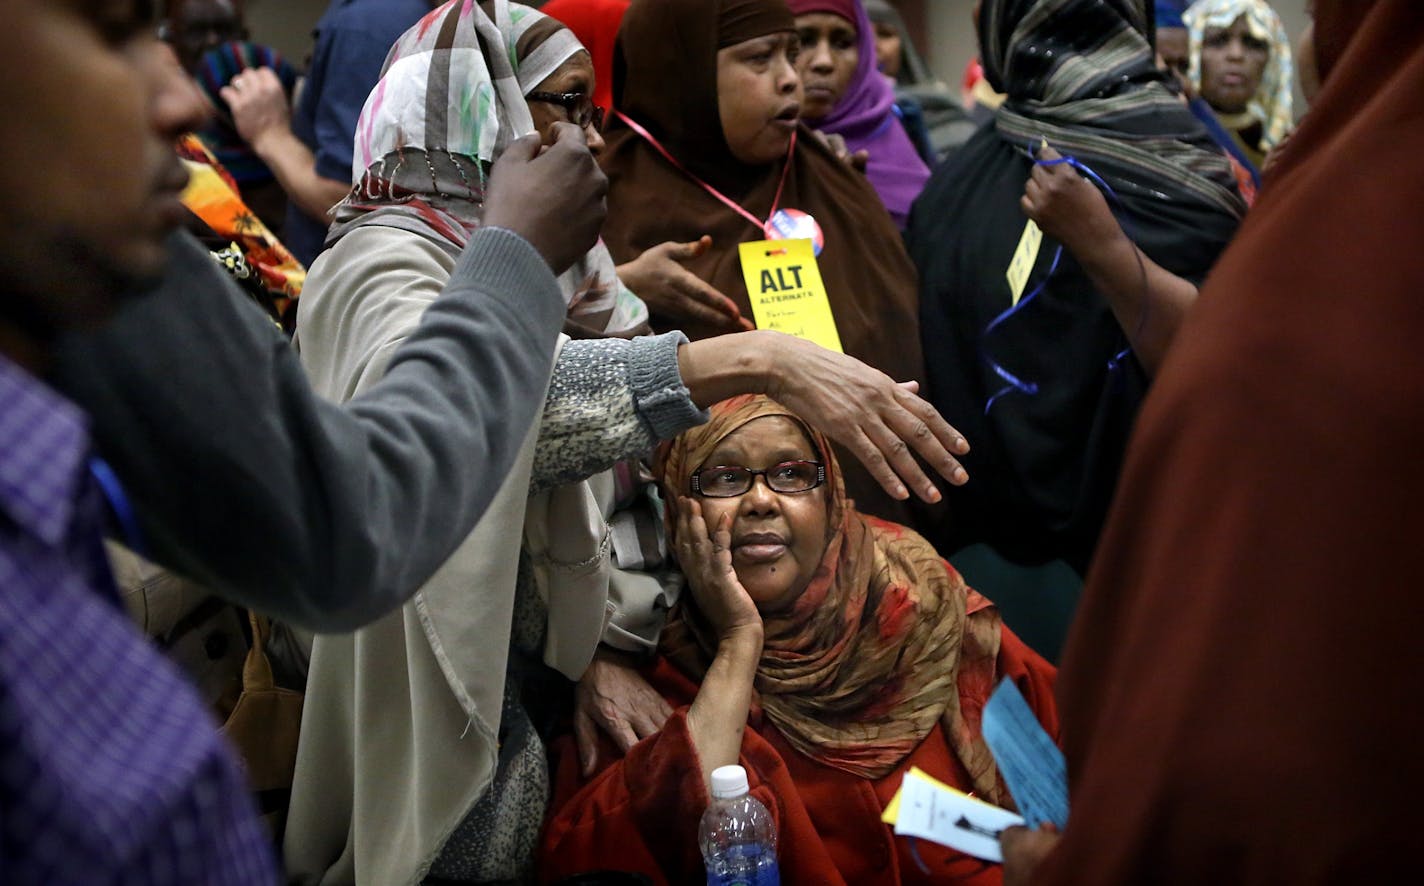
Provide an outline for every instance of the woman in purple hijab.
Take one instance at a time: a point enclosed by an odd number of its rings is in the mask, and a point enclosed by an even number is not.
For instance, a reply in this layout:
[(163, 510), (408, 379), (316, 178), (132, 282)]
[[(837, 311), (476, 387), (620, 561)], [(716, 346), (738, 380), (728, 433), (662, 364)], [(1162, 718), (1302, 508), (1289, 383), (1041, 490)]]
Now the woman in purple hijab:
[(788, 0), (795, 17), (802, 48), (797, 64), (805, 92), (801, 115), (807, 124), (828, 135), (841, 135), (851, 153), (867, 152), (866, 174), (898, 227), (904, 229), (910, 209), (929, 177), (929, 171), (895, 113), (893, 83), (878, 71), (874, 31), (860, 0)]

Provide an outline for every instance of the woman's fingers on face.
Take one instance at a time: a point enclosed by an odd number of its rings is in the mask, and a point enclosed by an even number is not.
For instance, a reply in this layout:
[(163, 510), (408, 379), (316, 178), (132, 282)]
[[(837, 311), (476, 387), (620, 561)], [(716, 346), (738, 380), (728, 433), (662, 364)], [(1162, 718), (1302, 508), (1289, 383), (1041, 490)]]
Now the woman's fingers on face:
[(719, 548), (725, 548), (730, 546), (730, 537), (731, 517), (727, 514), (723, 514), (718, 520), (713, 536), (715, 542)]
[(701, 560), (705, 561), (710, 545), (709, 535), (699, 502), (691, 499), (688, 515), (689, 540), (692, 553)]
[(724, 515), (719, 519), (717, 528), (713, 536), (713, 548), (718, 560), (718, 564), (724, 573), (733, 571), (731, 559), (731, 515)]
[(695, 540), (691, 522), (692, 499), (682, 498), (678, 519), (678, 554), (684, 568), (689, 570), (692, 565), (693, 548)]

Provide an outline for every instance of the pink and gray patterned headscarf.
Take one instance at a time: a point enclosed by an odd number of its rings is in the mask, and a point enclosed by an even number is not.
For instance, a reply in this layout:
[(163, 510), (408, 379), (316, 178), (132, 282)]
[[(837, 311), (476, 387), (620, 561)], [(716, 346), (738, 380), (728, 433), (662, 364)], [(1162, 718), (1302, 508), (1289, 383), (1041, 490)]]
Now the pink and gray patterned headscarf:
[[(351, 194), (337, 207), (327, 242), (329, 246), (359, 226), (375, 224), (411, 231), (458, 254), (483, 219), (485, 182), (492, 162), (512, 141), (535, 131), (525, 96), (583, 48), (567, 27), (535, 10), (506, 0), (453, 0), (433, 10), (399, 39), (389, 53), (380, 80), (368, 98), (357, 126), (355, 152), (357, 173)], [(612, 259), (601, 242), (558, 280), (569, 302), (569, 320), (589, 334), (625, 336), (647, 331), (647, 307), (618, 281)]]

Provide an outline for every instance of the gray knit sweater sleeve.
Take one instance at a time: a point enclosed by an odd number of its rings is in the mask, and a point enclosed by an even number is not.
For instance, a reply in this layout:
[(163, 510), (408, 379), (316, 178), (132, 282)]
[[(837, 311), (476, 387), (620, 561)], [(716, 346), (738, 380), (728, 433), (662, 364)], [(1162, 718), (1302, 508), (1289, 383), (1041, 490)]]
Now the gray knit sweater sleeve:
[(659, 442), (707, 420), (707, 413), (694, 405), (678, 371), (677, 350), (687, 339), (680, 332), (630, 339), (577, 340), (566, 343), (555, 365), (535, 453), (531, 493), (586, 478), (624, 459), (646, 455)]
[(492, 228), (476, 232), (439, 298), (434, 298), (392, 357), (383, 378), (345, 407), (316, 396), (291, 346), (190, 236), (174, 236), (168, 276), (156, 290), (131, 302), (109, 325), (95, 333), (72, 336), (61, 344), (50, 381), (89, 412), (95, 443), (122, 479), (139, 514), (150, 557), (197, 579), (242, 603), (310, 630), (351, 630), (397, 607), (416, 591), (472, 530), (515, 460), (546, 386), (566, 306), (553, 276), (536, 251), (514, 233)]

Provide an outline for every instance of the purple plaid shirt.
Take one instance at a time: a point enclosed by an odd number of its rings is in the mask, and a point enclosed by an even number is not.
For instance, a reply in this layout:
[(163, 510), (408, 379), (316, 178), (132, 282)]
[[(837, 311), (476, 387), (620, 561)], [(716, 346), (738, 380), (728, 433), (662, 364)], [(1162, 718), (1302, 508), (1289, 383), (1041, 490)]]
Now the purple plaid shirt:
[(142, 637), (121, 611), (102, 550), (103, 498), (86, 469), (89, 443), (80, 411), (0, 355), (0, 884), (271, 884), (279, 881), (268, 837), (257, 817), (238, 767), (199, 698), (173, 666)]

